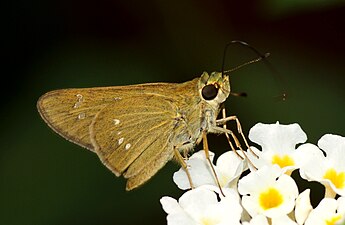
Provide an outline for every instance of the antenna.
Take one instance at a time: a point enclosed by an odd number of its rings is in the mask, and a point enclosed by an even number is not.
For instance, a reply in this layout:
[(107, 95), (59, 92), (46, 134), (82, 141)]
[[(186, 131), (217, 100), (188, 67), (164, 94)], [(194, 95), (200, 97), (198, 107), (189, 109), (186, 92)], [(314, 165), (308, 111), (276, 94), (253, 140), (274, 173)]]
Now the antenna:
[[(223, 56), (222, 68), (221, 71), (222, 75), (235, 71), (247, 65), (249, 65), (258, 62), (262, 60), (271, 72), (278, 78), (279, 82), (284, 84), (284, 87), (286, 87), (284, 80), (282, 76), (273, 66), (267, 59), (270, 55), (270, 53), (261, 54), (258, 50), (251, 46), (247, 43), (243, 41), (236, 40), (230, 41), (232, 42), (227, 43), (224, 49)], [(225, 71), (224, 72), (226, 55), (229, 46), (237, 44), (238, 44), (246, 47), (250, 49), (260, 57), (244, 63), (232, 69)], [(287, 97), (287, 93), (286, 90), (283, 90), (283, 93), (277, 97), (284, 101)]]

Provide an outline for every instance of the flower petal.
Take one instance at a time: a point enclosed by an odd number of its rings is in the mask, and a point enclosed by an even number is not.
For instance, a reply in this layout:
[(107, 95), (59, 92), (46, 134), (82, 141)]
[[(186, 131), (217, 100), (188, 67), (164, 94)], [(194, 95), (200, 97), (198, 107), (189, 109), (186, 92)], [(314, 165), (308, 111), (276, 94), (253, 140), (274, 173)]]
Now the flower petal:
[(311, 204), (310, 201), (310, 189), (307, 189), (301, 193), (296, 200), (295, 213), (295, 217), (298, 224), (304, 224), (304, 223), (308, 216), (311, 210), (313, 209)]
[(266, 185), (274, 183), (276, 179), (281, 173), (281, 172), (278, 166), (274, 165), (272, 166), (265, 166), (261, 168), (254, 172), (252, 172), (240, 179), (238, 186), (239, 193), (243, 195), (245, 195), (256, 192), (265, 187)]
[(218, 203), (216, 194), (213, 192), (203, 188), (195, 188), (185, 193), (180, 197), (179, 202), (180, 206), (190, 215), (194, 218), (199, 218), (204, 214), (207, 209), (205, 206), (212, 204)]
[[(206, 184), (216, 185), (215, 179), (211, 169), (209, 163), (206, 159), (205, 155), (204, 150), (195, 153), (190, 157), (186, 163), (187, 163), (188, 168), (187, 168), (192, 178), (192, 180), (194, 187), (197, 187)], [(176, 172), (174, 173), (173, 178), (174, 181), (180, 189), (185, 190), (190, 189), (190, 183), (188, 179), (187, 175), (183, 168), (181, 168)], [(214, 153), (210, 152), (210, 158), (212, 162), (212, 160), (214, 156)]]
[(164, 211), (169, 214), (176, 213), (180, 212), (182, 209), (178, 203), (175, 199), (167, 196), (165, 196), (160, 199), (160, 202), (162, 206)]
[(199, 225), (199, 223), (191, 218), (187, 213), (183, 212), (176, 214), (169, 214), (167, 217), (167, 224), (170, 225)]
[(219, 157), (216, 164), (216, 169), (218, 178), (221, 186), (225, 187), (233, 181), (240, 177), (245, 168), (244, 160), (240, 159), (240, 158), (235, 152), (231, 151), (227, 151), (220, 156)]
[(345, 137), (343, 137), (338, 135), (328, 134), (323, 135), (318, 142), (318, 146), (327, 153), (326, 154), (326, 155), (328, 159), (332, 162), (332, 167), (339, 171), (345, 171), (345, 164), (343, 161), (338, 159), (345, 159)]
[(258, 215), (254, 217), (249, 221), (251, 222), (244, 222), (243, 225), (269, 225), (268, 221), (266, 217), (262, 215)]
[(197, 222), (184, 211), (181, 207), (176, 200), (170, 197), (162, 197), (160, 200), (161, 203), (164, 211), (168, 214), (167, 219), (167, 221), (168, 225), (197, 225)]
[(272, 225), (297, 225), (297, 223), (295, 222), (286, 215), (282, 215), (282, 216), (276, 218), (272, 218)]
[(250, 129), (249, 134), (249, 139), (254, 142), (262, 146), (262, 151), (271, 151), (284, 153), (288, 153), (290, 151), (295, 150), (295, 146), (296, 144), (305, 142), (307, 140), (307, 136), (301, 128), (297, 123), (293, 124), (286, 125), (282, 125), (278, 122), (275, 124), (265, 124), (259, 123), (255, 125)]

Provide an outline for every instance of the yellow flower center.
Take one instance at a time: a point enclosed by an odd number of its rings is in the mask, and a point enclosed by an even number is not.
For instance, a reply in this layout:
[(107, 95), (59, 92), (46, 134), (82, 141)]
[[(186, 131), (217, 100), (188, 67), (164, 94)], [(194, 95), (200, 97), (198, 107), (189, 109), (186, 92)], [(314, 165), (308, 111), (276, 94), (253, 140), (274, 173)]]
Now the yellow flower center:
[(276, 189), (272, 187), (266, 191), (261, 193), (259, 197), (259, 203), (261, 207), (265, 210), (266, 210), (277, 207), (283, 203), (283, 197), (281, 193)]
[(293, 159), (288, 155), (278, 156), (280, 155), (274, 155), (272, 158), (272, 164), (276, 164), (282, 168), (289, 166), (293, 166), (295, 163)]
[(325, 224), (328, 225), (336, 225), (334, 224), (342, 218), (342, 216), (338, 214), (339, 215), (336, 215), (332, 217), (329, 219), (325, 220)]
[(324, 175), (323, 178), (330, 180), (335, 186), (336, 188), (341, 189), (345, 187), (345, 172), (341, 172), (337, 173), (337, 171), (335, 169), (331, 168), (327, 170)]
[(211, 218), (205, 217), (201, 219), (201, 224), (204, 225), (215, 225), (219, 223), (220, 222), (219, 219), (215, 218)]

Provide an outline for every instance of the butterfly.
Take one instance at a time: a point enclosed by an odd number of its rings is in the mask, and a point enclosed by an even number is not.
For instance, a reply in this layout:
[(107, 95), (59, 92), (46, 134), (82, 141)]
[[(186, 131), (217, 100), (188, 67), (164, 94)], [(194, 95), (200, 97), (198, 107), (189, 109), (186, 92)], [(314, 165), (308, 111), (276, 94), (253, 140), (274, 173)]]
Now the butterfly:
[[(236, 153), (236, 147), (244, 152), (238, 139), (234, 133), (225, 126), (228, 121), (235, 121), (237, 125), (237, 130), (248, 149), (251, 150), (244, 135), (237, 116), (227, 116), (224, 106), (224, 102), (231, 95), (240, 95), (231, 92), (228, 73), (250, 64), (263, 60), (270, 65), (266, 59), (270, 53), (262, 54), (245, 42), (235, 40), (226, 45), (224, 52), (222, 72), (202, 73), (201, 77), (182, 83), (152, 83), (122, 86), (63, 89), (49, 92), (40, 97), (37, 103), (38, 111), (45, 122), (56, 132), (64, 138), (96, 153), (104, 165), (110, 169), (116, 176), (122, 176), (127, 179), (126, 190), (131, 190), (142, 185), (154, 175), (169, 161), (174, 158), (181, 163), (193, 188), (192, 179), (189, 173), (185, 160), (190, 152), (202, 141), (204, 150), (216, 180), (218, 179), (209, 157), (208, 151), (207, 134), (212, 133), (225, 134), (231, 149)], [(225, 54), (228, 47), (234, 44), (238, 44), (248, 47), (260, 57), (247, 62), (228, 71), (224, 71)], [(222, 112), (222, 118), (217, 120), (219, 113)], [(230, 136), (235, 143), (235, 146), (231, 143)], [(247, 160), (254, 168), (254, 164)], [(245, 153), (243, 158), (247, 158)]]

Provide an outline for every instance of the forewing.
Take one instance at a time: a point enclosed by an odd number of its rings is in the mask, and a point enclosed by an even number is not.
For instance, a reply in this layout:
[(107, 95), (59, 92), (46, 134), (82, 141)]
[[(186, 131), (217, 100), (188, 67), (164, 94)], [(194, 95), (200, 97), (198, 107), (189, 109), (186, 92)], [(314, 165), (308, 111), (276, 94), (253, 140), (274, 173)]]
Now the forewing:
[[(118, 103), (120, 100), (133, 99), (146, 93), (150, 95), (163, 96), (168, 96), (174, 93), (179, 84), (155, 83), (147, 84), (109, 87), (91, 88), (67, 89), (57, 90), (49, 92), (40, 97), (37, 103), (38, 110), (41, 116), (50, 127), (56, 132), (68, 140), (91, 150), (94, 151), (89, 135), (89, 127), (95, 116), (98, 113), (105, 107), (110, 104)], [(121, 107), (128, 107), (124, 105), (120, 103)]]
[[(161, 95), (151, 94), (144, 94), (125, 98), (107, 106), (98, 113), (92, 123), (90, 129), (91, 139), (96, 152), (99, 156), (104, 164), (118, 176), (126, 172), (124, 177), (128, 178), (136, 176), (149, 167), (155, 172), (148, 176), (148, 173), (142, 174), (138, 180), (136, 187), (144, 182), (157, 172), (166, 162), (172, 158), (173, 148), (169, 142), (176, 120), (176, 109), (175, 105), (171, 99)], [(154, 163), (157, 157), (164, 164)]]
[(49, 92), (44, 95), (38, 100), (37, 105), (38, 110), (41, 116), (50, 127), (59, 134), (70, 141), (80, 145), (93, 151), (93, 146), (90, 141), (89, 134), (89, 126), (97, 113), (108, 104), (116, 100), (114, 99), (109, 99), (105, 100), (105, 96), (97, 89), (64, 89)]

